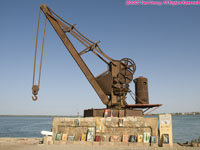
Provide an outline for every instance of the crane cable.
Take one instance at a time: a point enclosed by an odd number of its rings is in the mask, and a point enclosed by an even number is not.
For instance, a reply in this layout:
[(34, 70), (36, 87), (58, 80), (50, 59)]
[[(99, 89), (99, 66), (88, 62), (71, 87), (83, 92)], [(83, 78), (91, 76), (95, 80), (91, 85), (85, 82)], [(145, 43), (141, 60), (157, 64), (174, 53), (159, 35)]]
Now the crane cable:
[(40, 80), (42, 67), (43, 53), (44, 46), (45, 34), (46, 29), (47, 17), (45, 17), (44, 31), (43, 34), (42, 48), (41, 53), (40, 63), (39, 76), (38, 81), (38, 85), (33, 84), (35, 83), (35, 75), (36, 61), (37, 53), (38, 39), (39, 27), (40, 23), (40, 19), (41, 9), (39, 11), (38, 21), (37, 28), (36, 40), (35, 51), (34, 62), (33, 77), (32, 92), (32, 94), (35, 96), (32, 96), (32, 98), (35, 102), (38, 98), (37, 95), (39, 90), (40, 84)]

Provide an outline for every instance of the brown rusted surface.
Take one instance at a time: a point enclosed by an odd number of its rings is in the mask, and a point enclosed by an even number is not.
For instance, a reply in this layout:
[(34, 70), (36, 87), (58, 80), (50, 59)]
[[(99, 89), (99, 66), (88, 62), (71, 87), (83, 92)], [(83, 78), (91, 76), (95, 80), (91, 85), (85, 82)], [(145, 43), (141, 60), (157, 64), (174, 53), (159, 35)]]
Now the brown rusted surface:
[[(141, 110), (124, 109), (123, 109), (110, 109), (111, 115), (110, 117), (128, 117), (139, 116), (143, 116), (143, 111)], [(105, 117), (104, 114), (105, 114), (105, 110), (109, 110), (107, 109), (86, 109), (88, 110), (84, 110), (84, 117)]]
[(148, 108), (159, 107), (163, 105), (161, 104), (129, 104), (131, 105), (127, 105), (126, 108)]
[(136, 104), (149, 104), (148, 89), (148, 82), (147, 78), (143, 77), (139, 77), (135, 79), (134, 78), (135, 88)]
[[(113, 109), (113, 115), (118, 116), (133, 116), (135, 115), (140, 117), (142, 110), (130, 110), (136, 108), (148, 108), (156, 106), (144, 105), (128, 105), (126, 101), (127, 93), (131, 93), (130, 92), (129, 84), (133, 81), (133, 77), (135, 70), (136, 72), (136, 67), (135, 63), (132, 59), (128, 58), (124, 58), (120, 60), (115, 60), (111, 58), (104, 53), (99, 46), (99, 42), (94, 42), (88, 39), (75, 28), (75, 25), (72, 25), (61, 18), (55, 12), (49, 8), (43, 3), (40, 7), (40, 11), (42, 11), (46, 17), (45, 24), (46, 26), (46, 20), (48, 20), (65, 46), (89, 82), (101, 100), (103, 104), (105, 104), (107, 108)], [(108, 69), (96, 77), (92, 73), (84, 61), (81, 56), (89, 52), (93, 52), (99, 58), (106, 63)], [(147, 78), (139, 77), (134, 80), (136, 89), (136, 104), (149, 104), (148, 93), (148, 83)], [(34, 84), (35, 72), (35, 67), (37, 51), (37, 39), (36, 37), (35, 61), (34, 65), (33, 86), (32, 90), (34, 95), (33, 100), (36, 100), (39, 89), (42, 59), (43, 51), (44, 37), (43, 35), (42, 53), (41, 57), (39, 78), (38, 82), (38, 86)], [(70, 34), (81, 43), (84, 47), (82, 51), (78, 52), (74, 46), (69, 39), (68, 34)], [(102, 116), (103, 110), (98, 110), (92, 109), (94, 110), (86, 110), (85, 113), (86, 116)], [(39, 26), (39, 20), (38, 22), (38, 28)]]
[(92, 86), (95, 90), (102, 101), (105, 105), (108, 105), (109, 101), (105, 93), (104, 93), (99, 85), (95, 79), (95, 78), (83, 60), (80, 56), (71, 42), (66, 35), (64, 31), (61, 27), (59, 23), (60, 23), (56, 17), (52, 15), (48, 8), (45, 4), (44, 4), (40, 6), (41, 10), (42, 10), (56, 32), (69, 52), (72, 56), (82, 71)]
[[(61, 18), (54, 12), (43, 3), (40, 8), (62, 41), (65, 46), (88, 80), (92, 86), (103, 103), (108, 108), (117, 108), (119, 109), (127, 105), (126, 100), (126, 96), (129, 89), (129, 84), (133, 79), (133, 75), (136, 69), (136, 65), (135, 65), (134, 61), (129, 58), (124, 58), (120, 60), (116, 60), (112, 59), (103, 52), (98, 45), (99, 42), (93, 42), (81, 34), (75, 27), (75, 26), (68, 23)], [(101, 74), (95, 78), (94, 76), (83, 60), (81, 56), (88, 52), (92, 52), (101, 59), (108, 65), (108, 70)], [(67, 35), (67, 34), (71, 34), (75, 38), (81, 43), (82, 43), (85, 48), (80, 52), (77, 51), (74, 46), (71, 42)], [(36, 93), (34, 96), (38, 95)], [(41, 61), (42, 64), (42, 58)]]

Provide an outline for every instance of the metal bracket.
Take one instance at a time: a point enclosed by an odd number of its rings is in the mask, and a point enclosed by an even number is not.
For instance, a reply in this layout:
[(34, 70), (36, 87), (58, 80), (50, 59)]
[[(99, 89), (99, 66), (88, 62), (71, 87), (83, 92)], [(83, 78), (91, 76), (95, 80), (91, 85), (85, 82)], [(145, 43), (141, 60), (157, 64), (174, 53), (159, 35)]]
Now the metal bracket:
[(99, 41), (87, 47), (83, 50), (80, 52), (79, 51), (79, 55), (82, 55), (88, 52), (93, 50), (93, 49), (99, 45), (97, 44), (101, 42)]
[(66, 25), (63, 30), (65, 32), (69, 32), (74, 29), (76, 24), (71, 25), (70, 27), (66, 27)]

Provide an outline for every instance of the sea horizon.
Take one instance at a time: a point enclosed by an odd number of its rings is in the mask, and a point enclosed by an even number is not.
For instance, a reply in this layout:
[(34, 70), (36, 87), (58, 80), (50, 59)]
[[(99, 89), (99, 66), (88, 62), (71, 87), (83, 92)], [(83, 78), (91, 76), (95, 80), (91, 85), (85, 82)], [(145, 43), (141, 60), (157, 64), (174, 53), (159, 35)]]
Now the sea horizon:
[[(43, 114), (39, 115), (31, 114), (0, 114), (1, 118), (3, 116), (14, 116), (21, 117), (19, 116), (24, 117), (83, 117), (83, 115), (47, 115)], [(158, 113), (146, 114), (143, 115), (147, 116), (155, 115), (164, 114), (179, 115), (200, 115), (200, 112), (177, 112), (173, 113)]]

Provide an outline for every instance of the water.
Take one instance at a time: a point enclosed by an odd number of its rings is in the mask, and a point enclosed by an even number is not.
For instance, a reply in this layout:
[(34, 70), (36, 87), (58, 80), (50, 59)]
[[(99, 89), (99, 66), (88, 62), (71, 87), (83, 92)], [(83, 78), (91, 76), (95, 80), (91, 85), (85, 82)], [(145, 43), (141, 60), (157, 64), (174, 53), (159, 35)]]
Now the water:
[(191, 141), (193, 139), (198, 139), (198, 138), (200, 135), (200, 115), (189, 115), (187, 116), (173, 116), (172, 120), (173, 122), (173, 138), (174, 142), (182, 142)]
[[(44, 136), (39, 133), (43, 130), (51, 131), (52, 121), (53, 117), (34, 117), (4, 116), (0, 116), (0, 137), (42, 137)], [(173, 138), (174, 142), (184, 142), (192, 140), (194, 138), (198, 138), (200, 135), (200, 115), (193, 115), (189, 116), (174, 116), (172, 117), (173, 127)]]
[(42, 137), (42, 135), (40, 133), (42, 130), (51, 131), (52, 121), (53, 117), (31, 117), (7, 116), (0, 116), (0, 137)]

